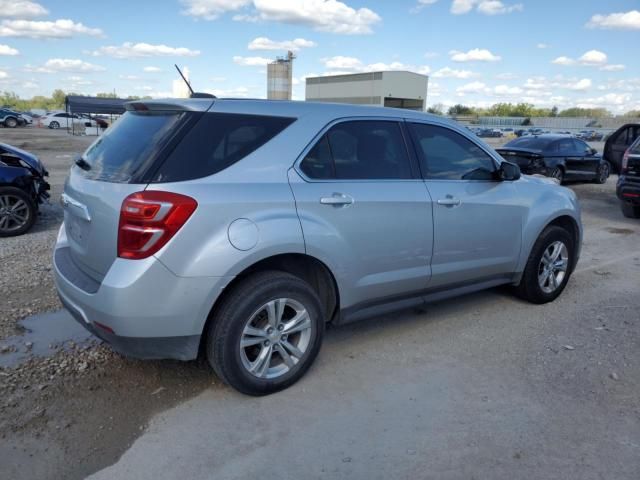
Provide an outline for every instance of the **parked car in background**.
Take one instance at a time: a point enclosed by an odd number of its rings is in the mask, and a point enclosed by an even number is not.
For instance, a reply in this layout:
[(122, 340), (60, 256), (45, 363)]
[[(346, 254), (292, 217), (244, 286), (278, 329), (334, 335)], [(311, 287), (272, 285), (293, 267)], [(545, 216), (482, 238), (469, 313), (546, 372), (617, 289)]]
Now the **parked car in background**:
[(96, 120), (77, 114), (73, 114), (65, 112), (51, 112), (39, 119), (41, 125), (52, 129), (65, 128), (71, 128), (74, 126), (93, 127), (97, 126)]
[(626, 124), (611, 133), (608, 139), (606, 140), (603, 152), (603, 158), (611, 164), (613, 171), (620, 173), (623, 156), (627, 150), (635, 141), (640, 135), (640, 123), (632, 123), (630, 124)]
[(579, 258), (582, 235), (579, 204), (575, 193), (546, 179), (519, 176), (521, 172), (461, 126), (441, 117), (405, 110), (305, 102), (238, 100), (173, 99), (129, 102), (126, 113), (85, 151), (71, 170), (63, 192), (64, 217), (53, 255), (56, 286), (63, 304), (79, 322), (122, 353), (147, 358), (193, 359), (203, 350), (218, 377), (244, 393), (261, 396), (288, 387), (305, 374), (319, 352), (326, 322), (347, 322), (503, 284), (512, 285), (519, 296), (535, 304), (551, 302), (561, 294)]
[(567, 181), (594, 181), (598, 183), (605, 183), (610, 173), (610, 166), (596, 151), (582, 140), (564, 135), (552, 134), (545, 134), (536, 136), (516, 138), (496, 150), (504, 159), (518, 164), (523, 172), (529, 174), (540, 174), (552, 177), (560, 182)]
[(36, 156), (15, 147), (0, 142), (0, 237), (13, 236), (23, 234), (31, 228), (37, 216), (39, 205), (48, 199), (50, 186), (45, 179), (48, 173), (41, 162)]
[(617, 184), (616, 192), (621, 204), (621, 210), (626, 217), (633, 218), (640, 218), (640, 137), (638, 137), (632, 145), (627, 150), (623, 156), (621, 164), (620, 175)]
[(0, 108), (0, 124), (8, 128), (14, 128), (19, 126), (23, 126), (27, 123), (25, 119), (20, 113), (10, 109), (6, 108)]

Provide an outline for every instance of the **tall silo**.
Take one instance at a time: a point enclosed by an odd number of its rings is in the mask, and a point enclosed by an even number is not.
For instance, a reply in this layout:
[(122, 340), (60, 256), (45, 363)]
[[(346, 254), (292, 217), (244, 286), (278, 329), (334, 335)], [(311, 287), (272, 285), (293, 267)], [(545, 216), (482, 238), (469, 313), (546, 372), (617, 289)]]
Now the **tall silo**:
[(267, 64), (267, 98), (275, 100), (291, 100), (292, 94), (292, 79), (293, 61), (295, 57), (293, 53), (289, 50), (286, 57), (278, 57), (274, 62)]

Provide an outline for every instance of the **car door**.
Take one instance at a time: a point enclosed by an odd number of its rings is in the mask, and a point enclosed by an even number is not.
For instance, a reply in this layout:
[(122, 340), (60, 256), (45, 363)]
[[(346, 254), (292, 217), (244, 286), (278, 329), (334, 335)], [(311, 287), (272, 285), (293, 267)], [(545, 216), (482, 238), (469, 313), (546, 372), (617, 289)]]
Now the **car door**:
[(388, 119), (340, 120), (323, 131), (312, 146), (302, 156), (302, 160), (288, 173), (303, 231), (307, 253), (326, 263), (334, 273), (340, 290), (342, 309), (348, 309), (420, 293), (426, 288), (429, 281), (433, 234), (431, 202), (414, 160), (409, 154), (401, 121)]
[(614, 133), (612, 137), (607, 141), (606, 146), (605, 158), (614, 165), (616, 169), (620, 168), (622, 161), (622, 157), (627, 149), (640, 134), (640, 125), (631, 125)]
[(578, 174), (584, 178), (594, 178), (598, 170), (601, 159), (600, 155), (594, 154), (592, 148), (584, 141), (577, 139), (572, 139), (576, 156), (575, 169)]
[(522, 226), (525, 209), (519, 204), (518, 195), (514, 182), (504, 182), (497, 179), (497, 161), (479, 144), (470, 137), (447, 126), (427, 123), (409, 123), (410, 129), (418, 155), (425, 183), (433, 201), (434, 247), (431, 265), (432, 276), (430, 287), (455, 285), (510, 278), (515, 270), (520, 252), (522, 239)]

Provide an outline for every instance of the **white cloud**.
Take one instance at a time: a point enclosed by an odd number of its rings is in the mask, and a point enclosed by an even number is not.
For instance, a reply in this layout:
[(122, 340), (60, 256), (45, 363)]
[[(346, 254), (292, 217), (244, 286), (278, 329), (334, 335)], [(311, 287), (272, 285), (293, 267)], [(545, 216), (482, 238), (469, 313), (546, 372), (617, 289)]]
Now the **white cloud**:
[(244, 66), (264, 66), (272, 62), (273, 60), (268, 58), (260, 57), (253, 57), (233, 56), (233, 62), (239, 65)]
[(81, 23), (77, 23), (68, 19), (61, 19), (53, 21), (10, 20), (3, 20), (0, 24), (0, 37), (24, 37), (40, 39), (41, 38), (69, 38), (76, 34), (80, 34), (100, 37), (104, 35), (101, 29), (87, 27)]
[(9, 74), (7, 72), (0, 70), (0, 79), (4, 79), (9, 78)]
[(462, 14), (466, 14), (472, 11), (475, 6), (477, 11), (478, 12), (487, 15), (492, 15), (505, 14), (523, 10), (523, 5), (520, 3), (511, 5), (507, 5), (498, 0), (453, 0), (450, 11), (454, 14), (458, 15)]
[(245, 98), (249, 96), (249, 89), (245, 87), (241, 86), (236, 88), (228, 89), (213, 89), (203, 90), (207, 93), (211, 93), (217, 97), (228, 98)]
[(549, 45), (545, 43), (539, 43), (535, 46), (540, 49), (544, 49), (549, 48)]
[(505, 72), (503, 73), (497, 74), (496, 77), (497, 79), (506, 80), (511, 80), (519, 78), (517, 77), (519, 76), (515, 74), (510, 72)]
[(605, 65), (608, 59), (606, 54), (600, 51), (596, 50), (590, 50), (583, 54), (578, 60), (581, 64), (589, 66), (598, 65)]
[(585, 79), (581, 79), (576, 82), (571, 82), (564, 85), (564, 87), (571, 90), (580, 91), (588, 90), (592, 85), (592, 81), (587, 78), (583, 78)]
[(65, 59), (55, 58), (47, 60), (43, 66), (35, 67), (29, 65), (25, 66), (25, 71), (40, 73), (71, 72), (74, 73), (87, 73), (105, 71), (104, 67), (93, 64), (77, 59)]
[(478, 5), (478, 12), (488, 15), (493, 15), (504, 14), (523, 10), (523, 4), (516, 4), (508, 6), (502, 2), (498, 0), (488, 0), (486, 1), (481, 1)]
[(440, 78), (452, 78), (465, 79), (470, 78), (476, 75), (473, 71), (452, 69), (449, 67), (444, 67), (434, 72), (433, 77)]
[(431, 5), (435, 4), (438, 0), (418, 0), (416, 5), (412, 8), (410, 9), (410, 13), (414, 14), (419, 12), (424, 8)]
[(360, 59), (354, 57), (342, 56), (336, 56), (322, 59), (326, 68), (331, 71), (325, 74), (335, 75), (358, 72), (385, 71), (394, 71), (403, 70), (410, 71), (426, 75), (430, 73), (431, 69), (427, 65), (419, 66), (395, 61), (390, 63), (378, 62), (365, 65)]
[(470, 93), (480, 93), (484, 92), (486, 88), (486, 84), (479, 82), (471, 82), (456, 89), (456, 92), (463, 94)]
[(610, 65), (605, 65), (599, 68), (601, 69), (599, 70), (613, 72), (622, 71), (626, 69), (626, 66), (622, 64), (608, 64)]
[[(372, 33), (372, 26), (382, 20), (378, 14), (367, 8), (354, 9), (346, 4), (337, 0), (308, 0), (296, 2), (286, 2), (275, 0), (252, 0), (256, 11), (255, 17), (264, 21), (272, 21), (297, 25), (306, 25), (320, 31), (341, 34), (367, 34)], [(244, 20), (247, 18), (238, 18)]]
[(552, 63), (554, 64), (566, 66), (575, 65), (576, 61), (568, 57), (564, 56), (560, 56), (553, 60)]
[[(342, 34), (367, 34), (372, 32), (372, 27), (381, 20), (380, 16), (369, 8), (353, 8), (338, 0), (308, 0), (292, 2), (287, 2), (279, 0), (180, 0), (185, 7), (182, 13), (191, 16), (208, 20), (213, 20), (227, 12), (244, 10), (250, 13), (237, 13), (232, 20), (248, 22), (272, 21), (297, 25), (306, 25), (320, 31)], [(253, 7), (250, 11), (247, 7)]]
[(353, 69), (358, 69), (362, 67), (362, 62), (358, 59), (354, 57), (342, 56), (336, 56), (332, 57), (323, 59), (326, 68), (334, 70), (335, 69), (344, 69), (348, 70)]
[(183, 47), (172, 47), (162, 44), (155, 45), (146, 43), (138, 43), (126, 42), (119, 46), (104, 46), (92, 52), (91, 55), (96, 56), (104, 55), (123, 59), (158, 56), (169, 56), (192, 57), (200, 55), (200, 50), (193, 50)]
[(531, 90), (541, 90), (549, 87), (544, 77), (536, 77), (534, 78), (528, 78), (524, 84), (524, 88)]
[(451, 60), (457, 62), (471, 62), (475, 61), (482, 62), (493, 62), (501, 60), (500, 56), (495, 55), (486, 49), (480, 49), (476, 48), (465, 52), (467, 53), (454, 50), (449, 52), (451, 56)]
[(609, 93), (599, 97), (582, 99), (578, 102), (577, 106), (583, 108), (595, 108), (604, 106), (609, 108), (614, 107), (626, 107), (632, 99), (631, 94), (617, 93)]
[(38, 89), (39, 87), (40, 86), (36, 83), (31, 81), (26, 81), (22, 86), (22, 88), (29, 89)]
[(154, 66), (147, 66), (143, 68), (143, 71), (149, 73), (154, 73), (161, 72), (162, 70), (161, 68)]
[(509, 96), (521, 94), (524, 91), (518, 87), (511, 87), (507, 85), (499, 85), (493, 88), (493, 93), (497, 96)]
[(316, 43), (312, 41), (301, 38), (297, 38), (293, 40), (277, 41), (272, 40), (266, 37), (257, 37), (248, 44), (248, 50), (286, 50), (297, 51), (303, 48), (315, 47)]
[(0, 45), (0, 56), (15, 56), (19, 54), (18, 50), (7, 45), (1, 44)]
[(119, 75), (119, 77), (120, 79), (133, 81), (136, 80), (136, 81), (140, 79), (140, 77), (135, 75)]
[(603, 15), (599, 14), (592, 17), (586, 26), (592, 28), (626, 30), (640, 30), (640, 11), (636, 10), (622, 13), (614, 13), (607, 15)]
[(0, 17), (29, 18), (45, 15), (49, 13), (46, 8), (39, 4), (38, 3), (26, 0), (0, 0)]
[(424, 58), (429, 59), (434, 58), (439, 56), (440, 55), (436, 52), (432, 51), (428, 51), (423, 54)]
[(181, 0), (181, 2), (186, 8), (180, 13), (187, 15), (208, 20), (214, 20), (226, 12), (238, 10), (251, 4), (251, 0)]

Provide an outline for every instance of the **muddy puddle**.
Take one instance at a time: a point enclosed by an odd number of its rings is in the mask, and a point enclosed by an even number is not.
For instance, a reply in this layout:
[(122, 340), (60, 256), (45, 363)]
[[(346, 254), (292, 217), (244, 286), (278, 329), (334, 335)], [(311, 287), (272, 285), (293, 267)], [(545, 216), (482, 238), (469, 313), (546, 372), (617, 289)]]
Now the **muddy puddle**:
[(65, 309), (53, 312), (39, 314), (28, 317), (18, 322), (26, 331), (22, 334), (13, 336), (0, 340), (0, 367), (14, 367), (24, 362), (32, 356), (47, 357), (53, 355), (57, 350), (70, 346), (71, 342), (78, 345), (87, 344), (97, 339), (77, 322), (71, 316)]

